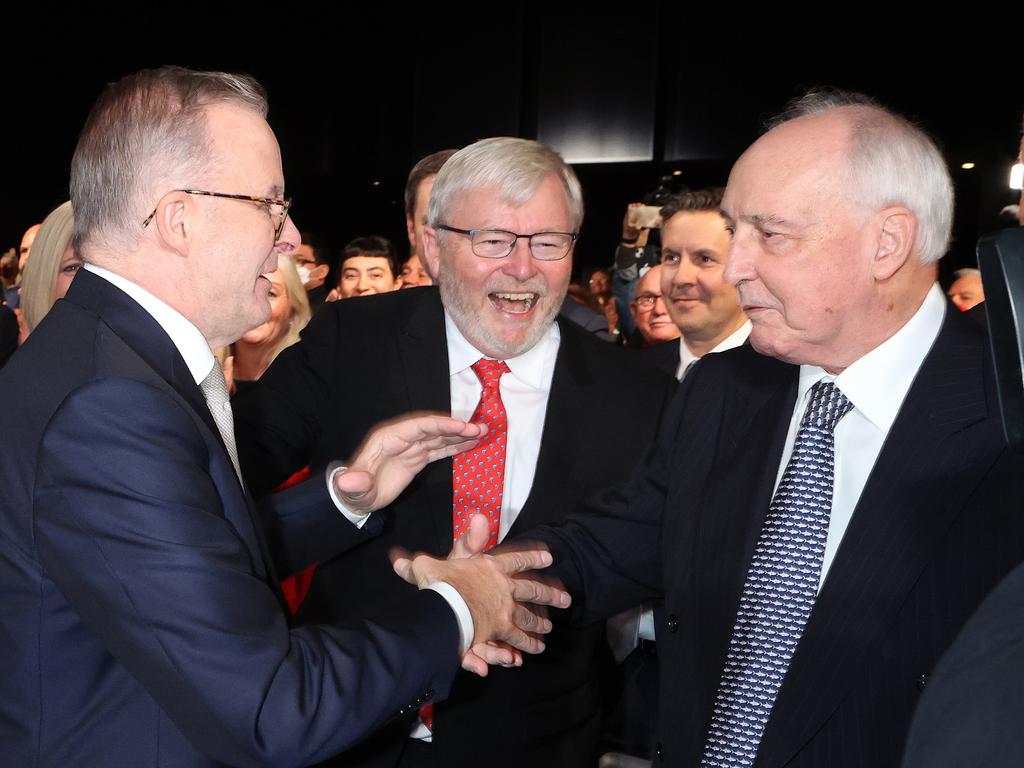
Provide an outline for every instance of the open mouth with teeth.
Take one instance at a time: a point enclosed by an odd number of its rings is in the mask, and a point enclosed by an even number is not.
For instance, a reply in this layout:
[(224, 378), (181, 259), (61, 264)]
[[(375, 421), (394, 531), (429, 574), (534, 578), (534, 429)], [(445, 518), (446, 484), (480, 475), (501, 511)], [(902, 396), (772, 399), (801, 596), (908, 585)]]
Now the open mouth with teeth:
[(539, 299), (538, 293), (530, 293), (494, 292), (487, 295), (491, 302), (497, 309), (503, 312), (511, 314), (522, 315), (528, 314)]

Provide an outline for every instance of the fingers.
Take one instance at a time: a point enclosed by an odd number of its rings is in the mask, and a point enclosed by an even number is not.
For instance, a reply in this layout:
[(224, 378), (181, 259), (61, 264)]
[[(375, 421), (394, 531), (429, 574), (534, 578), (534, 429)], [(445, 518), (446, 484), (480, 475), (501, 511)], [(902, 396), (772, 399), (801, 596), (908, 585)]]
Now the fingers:
[(343, 496), (345, 501), (350, 500), (357, 503), (373, 487), (373, 478), (368, 472), (350, 468), (335, 475), (334, 480), (335, 489), (339, 496)]
[(544, 615), (539, 611), (534, 611), (522, 604), (517, 604), (513, 614), (513, 623), (521, 630), (535, 634), (546, 634), (551, 632), (552, 628), (552, 622)]
[(515, 626), (511, 626), (500, 638), (506, 642), (511, 646), (523, 652), (533, 654), (539, 654), (544, 650), (545, 646), (543, 642), (538, 638), (522, 630)]
[(471, 650), (463, 656), (461, 663), (462, 668), (467, 671), (476, 674), (481, 677), (486, 677), (489, 671), (489, 666), (485, 660)]
[(550, 606), (558, 608), (568, 608), (571, 604), (571, 597), (569, 593), (557, 587), (532, 578), (515, 578), (513, 582), (513, 598), (518, 601)]
[(515, 551), (506, 551), (493, 555), (497, 565), (503, 572), (509, 575), (528, 570), (541, 569), (550, 565), (553, 561), (551, 554), (545, 549), (526, 549)]

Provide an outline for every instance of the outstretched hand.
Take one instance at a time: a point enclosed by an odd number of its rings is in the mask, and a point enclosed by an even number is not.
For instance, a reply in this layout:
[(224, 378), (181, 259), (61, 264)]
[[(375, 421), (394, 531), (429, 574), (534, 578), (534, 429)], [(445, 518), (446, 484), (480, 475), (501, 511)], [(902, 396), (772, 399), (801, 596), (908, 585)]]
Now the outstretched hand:
[(345, 470), (334, 477), (334, 490), (346, 508), (357, 514), (365, 514), (390, 504), (406, 487), (426, 464), (472, 448), (486, 431), (486, 426), (461, 421), (447, 416), (430, 414), (411, 414), (379, 424), (368, 434)]

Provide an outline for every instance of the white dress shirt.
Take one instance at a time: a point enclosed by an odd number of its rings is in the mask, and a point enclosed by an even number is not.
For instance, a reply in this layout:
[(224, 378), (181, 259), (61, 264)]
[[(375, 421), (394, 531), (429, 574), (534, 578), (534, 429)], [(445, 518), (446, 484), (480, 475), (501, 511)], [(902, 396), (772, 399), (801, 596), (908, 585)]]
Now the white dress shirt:
[[(530, 494), (535, 474), (554, 369), (560, 342), (560, 332), (557, 324), (553, 322), (540, 340), (530, 349), (517, 357), (505, 359), (510, 372), (501, 377), (499, 389), (507, 417), (507, 435), (499, 537), (499, 541), (504, 539)], [(471, 366), (484, 356), (467, 341), (446, 311), (445, 326), (448, 352), (452, 417), (469, 421), (482, 395), (482, 386)]]
[(939, 286), (934, 284), (918, 310), (906, 324), (890, 338), (835, 376), (816, 366), (800, 366), (798, 394), (776, 481), (777, 487), (791, 455), (801, 420), (809, 399), (811, 387), (819, 380), (832, 381), (855, 407), (837, 424), (834, 434), (835, 449), (833, 502), (819, 585), (820, 591), (864, 487), (884, 442), (920, 367), (938, 335), (945, 316), (946, 300)]
[[(499, 389), (507, 420), (506, 450), (499, 531), (499, 541), (504, 539), (517, 518), (530, 493), (535, 475), (548, 402), (560, 340), (560, 332), (557, 323), (552, 323), (540, 340), (522, 355), (504, 359), (510, 371), (500, 378)], [(483, 387), (471, 366), (485, 356), (470, 343), (459, 330), (446, 310), (445, 326), (450, 382), (451, 416), (468, 421), (478, 405)], [(442, 592), (456, 613), (464, 643), (473, 636), (474, 630), (468, 607), (454, 589), (445, 584), (452, 593)], [(411, 730), (410, 737), (430, 742), (433, 738), (430, 729), (419, 720)]]
[[(747, 319), (740, 327), (706, 354), (724, 351), (738, 347), (745, 343), (751, 332), (752, 324)], [(679, 341), (680, 347), (680, 360), (676, 375), (677, 381), (682, 381), (688, 368), (701, 357), (694, 354), (686, 344), (684, 338), (680, 337)]]

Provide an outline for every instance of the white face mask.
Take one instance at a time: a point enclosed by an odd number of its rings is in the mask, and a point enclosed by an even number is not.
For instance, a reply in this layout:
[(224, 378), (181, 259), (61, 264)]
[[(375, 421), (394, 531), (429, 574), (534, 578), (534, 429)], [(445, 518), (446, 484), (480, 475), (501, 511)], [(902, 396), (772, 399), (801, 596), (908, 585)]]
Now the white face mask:
[(308, 267), (300, 265), (296, 265), (297, 272), (303, 285), (305, 285), (309, 282), (311, 275), (311, 271)]

